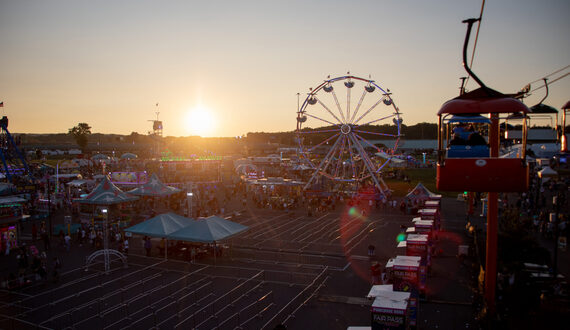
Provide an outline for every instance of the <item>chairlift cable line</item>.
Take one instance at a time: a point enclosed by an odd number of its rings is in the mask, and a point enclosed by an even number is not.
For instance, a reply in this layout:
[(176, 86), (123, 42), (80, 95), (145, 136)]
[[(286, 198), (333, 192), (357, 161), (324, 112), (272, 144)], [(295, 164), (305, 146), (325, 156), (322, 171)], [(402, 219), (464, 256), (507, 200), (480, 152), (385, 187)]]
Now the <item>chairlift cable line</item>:
[[(473, 62), (477, 45), (480, 28), (485, 5), (485, 0), (482, 0), (482, 3), (480, 15), (478, 20), (478, 24), (475, 38), (473, 47), (472, 54), (469, 67), (472, 68), (473, 66)], [(467, 86), (470, 76), (467, 76), (464, 86)]]
[(547, 78), (568, 68), (570, 67), (570, 65), (568, 65), (551, 73), (543, 77), (528, 83), (528, 84), (532, 84), (544, 80), (542, 79)]
[[(550, 86), (555, 82), (570, 75), (570, 72), (569, 72), (555, 79), (549, 81), (548, 84)], [(530, 91), (529, 90), (529, 94), (542, 88), (546, 87), (546, 84), (544, 84), (542, 85), (537, 87)]]

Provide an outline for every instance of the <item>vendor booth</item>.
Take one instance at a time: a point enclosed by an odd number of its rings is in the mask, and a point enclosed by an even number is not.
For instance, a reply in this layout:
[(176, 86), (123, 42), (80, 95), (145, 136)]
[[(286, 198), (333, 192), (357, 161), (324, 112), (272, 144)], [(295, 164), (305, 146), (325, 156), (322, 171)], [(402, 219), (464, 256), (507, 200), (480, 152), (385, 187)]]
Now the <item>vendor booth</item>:
[(19, 239), (19, 224), (23, 215), (23, 204), (27, 202), (23, 198), (12, 196), (0, 197), (0, 253), (6, 254), (10, 250), (18, 247), (17, 243)]
[(425, 266), (421, 266), (421, 257), (417, 256), (395, 256), (397, 257), (389, 260), (386, 266), (387, 271), (389, 271), (389, 277), (394, 287), (395, 291), (407, 292), (410, 293), (409, 306), (409, 323), (412, 327), (417, 325), (417, 317), (419, 305), (419, 297), (425, 295), (426, 271)]
[(422, 258), (421, 262), (424, 265), (431, 266), (431, 247), (429, 243), (428, 235), (418, 234), (409, 234), (406, 239), (406, 256), (418, 256)]
[(438, 209), (432, 208), (423, 208), (418, 211), (419, 216), (420, 214), (421, 220), (433, 220), (434, 222), (434, 230), (439, 230), (440, 226), (440, 213)]
[(408, 205), (419, 206), (417, 207), (423, 206), (426, 201), (433, 200), (440, 200), (442, 195), (435, 194), (427, 189), (420, 181), (404, 198), (403, 201)]
[(420, 234), (427, 234), (430, 239), (435, 238), (434, 224), (434, 220), (418, 220), (414, 222), (415, 232), (415, 233)]
[(399, 292), (388, 289), (389, 286), (383, 286), (384, 288), (377, 290), (373, 287), (371, 293), (374, 289), (374, 301), (371, 307), (371, 329), (407, 329), (410, 324), (409, 313), (410, 300), (411, 300), (409, 292)]
[(439, 200), (427, 200), (424, 204), (424, 208), (427, 209), (435, 209), (440, 212), (441, 210), (441, 201)]

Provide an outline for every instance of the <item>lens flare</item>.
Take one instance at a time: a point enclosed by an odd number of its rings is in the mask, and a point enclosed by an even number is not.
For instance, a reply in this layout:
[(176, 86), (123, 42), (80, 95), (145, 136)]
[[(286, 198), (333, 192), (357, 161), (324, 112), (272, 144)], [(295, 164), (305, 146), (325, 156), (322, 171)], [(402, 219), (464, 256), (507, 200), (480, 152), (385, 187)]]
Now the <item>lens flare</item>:
[(406, 240), (406, 234), (404, 233), (399, 233), (396, 238), (397, 243), (398, 242), (401, 242)]
[(348, 212), (348, 213), (351, 217), (355, 217), (359, 215), (359, 213), (356, 207), (351, 207)]

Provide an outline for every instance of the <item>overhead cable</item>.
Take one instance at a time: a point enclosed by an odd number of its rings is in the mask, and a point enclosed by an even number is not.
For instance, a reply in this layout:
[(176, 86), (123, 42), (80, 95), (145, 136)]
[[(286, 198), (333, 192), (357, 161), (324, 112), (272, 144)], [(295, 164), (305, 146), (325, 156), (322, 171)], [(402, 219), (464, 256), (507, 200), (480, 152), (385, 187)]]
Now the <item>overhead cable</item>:
[[(561, 76), (552, 80), (549, 80), (548, 84), (549, 86), (553, 84), (555, 82), (561, 80), (561, 79), (566, 77), (566, 76), (570, 75), (570, 72), (568, 72)], [(533, 92), (542, 88), (546, 87), (546, 84), (544, 84), (542, 85), (537, 87), (533, 89), (529, 92), (529, 94)]]
[[(472, 54), (469, 67), (473, 69), (473, 62), (477, 45), (478, 38), (484, 10), (485, 2), (485, 0), (482, 0), (482, 4), (480, 14), (478, 21), (478, 25), (477, 27), (476, 34), (473, 47)], [(470, 77), (468, 76), (465, 82), (464, 86), (466, 86), (468, 82)]]
[(547, 78), (568, 68), (570, 67), (570, 65), (568, 65), (564, 67), (555, 71), (536, 80), (528, 83), (528, 84), (532, 84), (544, 80), (542, 79)]

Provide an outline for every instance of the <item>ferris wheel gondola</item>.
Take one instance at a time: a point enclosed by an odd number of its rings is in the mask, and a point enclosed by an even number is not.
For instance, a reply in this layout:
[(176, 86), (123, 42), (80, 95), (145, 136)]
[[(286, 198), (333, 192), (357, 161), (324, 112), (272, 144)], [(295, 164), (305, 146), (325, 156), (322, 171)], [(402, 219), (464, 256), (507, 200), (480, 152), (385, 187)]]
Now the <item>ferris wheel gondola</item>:
[[(350, 75), (333, 78), (329, 78), (315, 88), (311, 90), (297, 112), (297, 126), (296, 130), (300, 159), (314, 170), (304, 189), (307, 189), (320, 177), (324, 177), (332, 181), (358, 185), (369, 184), (377, 188), (378, 192), (385, 195), (389, 189), (382, 179), (380, 172), (394, 156), (400, 140), (402, 119), (400, 111), (394, 103), (390, 91), (379, 86), (375, 81)], [(378, 144), (383, 144), (381, 139), (391, 139), (391, 144), (381, 148)], [(375, 156), (379, 152), (389, 155), (388, 160)], [(353, 99), (353, 94), (361, 92), (358, 98)]]

